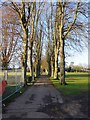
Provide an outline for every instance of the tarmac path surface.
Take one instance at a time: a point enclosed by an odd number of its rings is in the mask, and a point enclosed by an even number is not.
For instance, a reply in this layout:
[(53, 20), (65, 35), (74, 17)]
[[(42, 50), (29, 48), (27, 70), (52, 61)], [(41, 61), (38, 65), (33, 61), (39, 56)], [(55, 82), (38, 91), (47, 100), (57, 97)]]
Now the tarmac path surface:
[(49, 116), (49, 112), (47, 115), (45, 112), (41, 112), (44, 110), (40, 110), (45, 108), (45, 106), (52, 104), (58, 103), (62, 104), (63, 102), (63, 100), (60, 94), (61, 93), (57, 91), (53, 86), (51, 82), (47, 76), (41, 76), (34, 85), (19, 97), (15, 99), (15, 101), (9, 104), (5, 109), (5, 113), (3, 113), (3, 118), (51, 118), (54, 116)]

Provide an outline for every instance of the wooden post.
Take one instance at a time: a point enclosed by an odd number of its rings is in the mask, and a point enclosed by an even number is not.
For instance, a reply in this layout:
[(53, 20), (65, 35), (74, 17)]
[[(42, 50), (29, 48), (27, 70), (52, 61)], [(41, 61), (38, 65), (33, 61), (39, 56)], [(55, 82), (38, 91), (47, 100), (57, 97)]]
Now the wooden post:
[(6, 69), (4, 72), (4, 80), (6, 80), (7, 82), (8, 78), (8, 71)]
[(22, 69), (22, 74), (21, 81), (21, 85), (24, 86), (24, 69)]
[(15, 76), (16, 88), (16, 93), (18, 89), (17, 77), (17, 69), (15, 69)]

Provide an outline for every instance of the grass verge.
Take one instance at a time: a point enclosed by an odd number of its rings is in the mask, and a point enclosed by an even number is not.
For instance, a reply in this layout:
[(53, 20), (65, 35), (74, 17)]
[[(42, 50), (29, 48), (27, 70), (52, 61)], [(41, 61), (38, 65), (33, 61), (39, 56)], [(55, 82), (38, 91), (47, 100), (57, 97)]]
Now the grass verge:
[(17, 92), (11, 96), (7, 99), (2, 102), (2, 104), (6, 106), (10, 103), (14, 101), (15, 99), (16, 98), (20, 96), (29, 88), (30, 88), (30, 86), (27, 86), (23, 87)]
[(89, 77), (88, 73), (66, 73), (66, 82), (69, 84), (65, 86), (64, 85), (60, 85), (60, 84), (59, 80), (55, 80), (51, 78), (51, 80), (54, 86), (65, 95), (74, 95), (78, 94), (82, 92), (88, 92), (89, 89), (90, 91), (90, 84), (89, 79), (90, 75)]

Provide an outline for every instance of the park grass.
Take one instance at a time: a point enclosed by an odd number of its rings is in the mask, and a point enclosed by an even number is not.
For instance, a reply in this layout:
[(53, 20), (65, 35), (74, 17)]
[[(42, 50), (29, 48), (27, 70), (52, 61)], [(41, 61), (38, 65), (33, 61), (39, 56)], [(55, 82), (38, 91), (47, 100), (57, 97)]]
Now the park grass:
[(88, 89), (90, 92), (90, 84), (89, 77), (90, 77), (88, 73), (66, 73), (66, 81), (68, 85), (60, 85), (60, 84), (59, 80), (55, 80), (51, 78), (51, 80), (54, 86), (65, 95), (73, 95), (80, 94), (82, 92), (88, 92)]
[[(11, 96), (7, 99), (2, 102), (3, 105), (8, 106), (9, 104), (9, 103), (13, 102), (16, 98), (22, 95), (30, 86), (27, 86), (23, 87), (17, 92)], [(14, 90), (14, 87), (10, 88), (10, 89)], [(2, 95), (2, 97), (3, 97), (3, 96)], [(4, 95), (4, 97), (5, 97), (5, 96)]]
[(21, 88), (20, 84), (19, 86), (13, 85), (8, 85), (5, 90), (4, 94), (2, 95), (2, 99), (4, 99), (15, 92)]
[[(9, 70), (8, 75), (12, 76), (13, 74), (13, 76), (16, 75), (16, 72), (12, 71), (10, 71)], [(0, 72), (0, 76), (4, 76), (4, 72)], [(21, 75), (22, 73), (21, 72), (17, 72), (17, 75)]]

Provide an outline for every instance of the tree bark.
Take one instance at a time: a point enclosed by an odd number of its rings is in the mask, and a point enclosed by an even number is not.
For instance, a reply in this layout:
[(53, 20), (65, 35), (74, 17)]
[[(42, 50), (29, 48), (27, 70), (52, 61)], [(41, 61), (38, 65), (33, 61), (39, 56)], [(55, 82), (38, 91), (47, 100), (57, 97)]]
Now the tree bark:
[(49, 56), (48, 61), (48, 76), (51, 76), (51, 56)]
[[(41, 52), (42, 52), (40, 48), (41, 47), (41, 43), (39, 44), (39, 49), (37, 50), (37, 58), (36, 59), (38, 59), (36, 60), (36, 67), (35, 68), (36, 68), (36, 77), (39, 77), (40, 76), (40, 72), (41, 72)], [(40, 41), (41, 42), (41, 41)]]
[[(55, 66), (54, 75), (54, 79), (58, 79), (58, 48), (56, 44), (55, 47)], [(56, 40), (56, 42), (57, 42), (57, 41)]]
[(41, 68), (41, 62), (42, 48), (42, 24), (40, 22), (40, 31), (39, 36), (41, 37), (38, 37), (37, 49), (36, 47), (37, 51), (36, 49), (37, 52), (36, 63), (36, 77), (39, 77), (40, 76)]
[(54, 57), (52, 55), (51, 60), (51, 77), (54, 77), (54, 68), (55, 70), (54, 65)]
[(54, 60), (55, 58), (54, 63), (54, 68), (55, 66), (54, 73), (54, 79), (58, 79), (58, 62), (59, 48), (59, 24), (60, 18), (58, 21), (59, 11), (58, 13), (59, 9), (58, 11), (59, 8), (57, 6), (56, 10), (55, 21), (55, 25), (54, 38), (54, 58), (55, 56)]
[(65, 85), (66, 84), (65, 81), (65, 59), (64, 48), (64, 44), (65, 44), (63, 39), (59, 40), (61, 41), (60, 44), (61, 42), (60, 47), (60, 79), (61, 85), (64, 84)]
[(25, 41), (24, 48), (25, 51), (24, 52), (25, 57), (24, 68), (24, 79), (25, 83), (23, 84), (27, 85), (27, 75), (26, 77), (27, 69), (27, 64), (28, 52), (28, 28), (24, 29), (24, 43)]
[(32, 56), (32, 46), (31, 44), (30, 51), (30, 76), (32, 76), (32, 71), (33, 73), (32, 69), (33, 67)]
[(4, 63), (3, 61), (2, 64), (2, 70), (7, 70), (8, 68), (8, 62)]
[(64, 34), (63, 29), (64, 25), (63, 27), (64, 23), (63, 25), (64, 19), (64, 7), (62, 2), (59, 2), (60, 8), (60, 23), (59, 27), (60, 39), (59, 37), (60, 41), (60, 79), (61, 85), (64, 84), (65, 85), (66, 84), (65, 81), (65, 52), (64, 51), (65, 43), (64, 39), (65, 41), (64, 37), (63, 32)]

